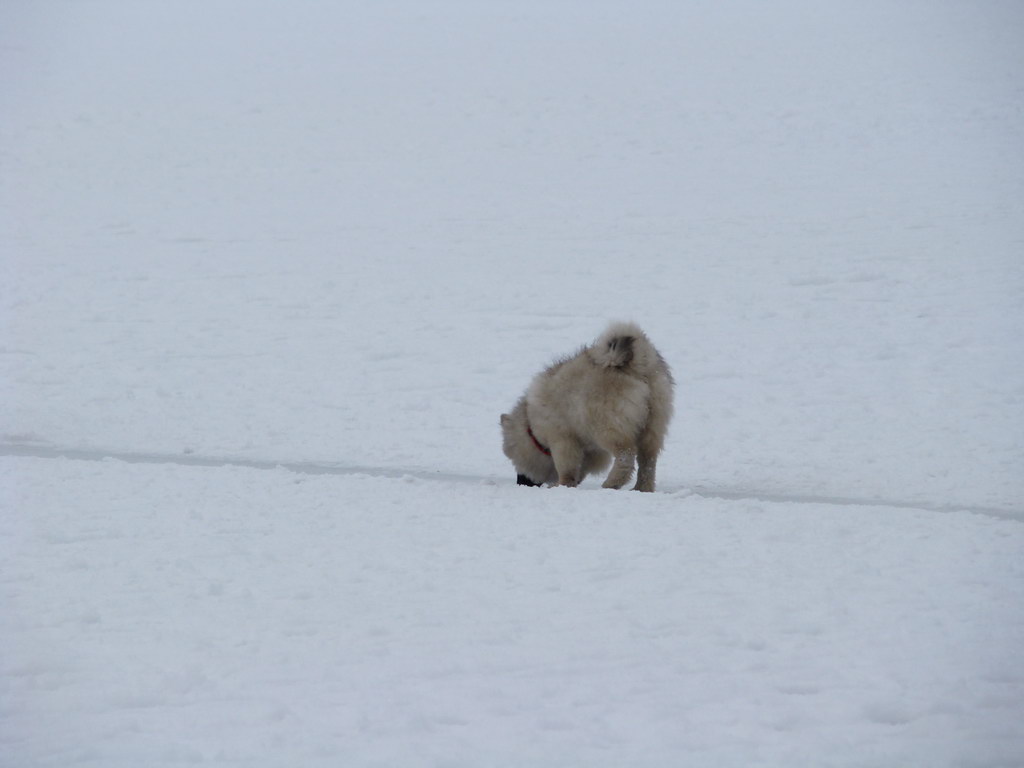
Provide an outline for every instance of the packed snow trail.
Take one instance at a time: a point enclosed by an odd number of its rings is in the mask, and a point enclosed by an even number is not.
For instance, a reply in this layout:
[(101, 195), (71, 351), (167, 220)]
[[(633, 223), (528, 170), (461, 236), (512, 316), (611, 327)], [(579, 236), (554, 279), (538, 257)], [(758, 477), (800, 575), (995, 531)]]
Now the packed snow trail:
[[(69, 448), (13, 443), (0, 443), (0, 457), (13, 456), (90, 461), (116, 460), (131, 463), (161, 464), (210, 467), (238, 467), (266, 470), (282, 469), (301, 474), (314, 475), (358, 475), (389, 478), (411, 478), (463, 484), (502, 483), (508, 479), (507, 475), (479, 476), (419, 468), (373, 467), (350, 466), (327, 462), (319, 462), (203, 456), (190, 453), (172, 454), (138, 451), (120, 451), (95, 448)], [(966, 512), (1014, 520), (1024, 521), (1024, 510), (962, 505), (937, 505), (924, 502), (873, 498), (840, 497), (806, 494), (787, 494), (753, 489), (723, 488), (698, 485), (682, 486), (659, 484), (658, 492), (676, 495), (693, 494), (707, 498), (837, 506), (884, 507), (939, 512)], [(592, 480), (584, 486), (594, 484)]]

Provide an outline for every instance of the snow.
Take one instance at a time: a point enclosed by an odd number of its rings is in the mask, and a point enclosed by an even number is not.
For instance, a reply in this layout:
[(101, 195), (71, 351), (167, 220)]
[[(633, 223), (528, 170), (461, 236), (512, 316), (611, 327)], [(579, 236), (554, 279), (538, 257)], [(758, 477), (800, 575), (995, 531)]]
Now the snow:
[(669, 765), (685, 757), (701, 764), (942, 765), (1011, 764), (1020, 757), (1020, 643), (1024, 638), (1022, 527), (1018, 521), (916, 510), (718, 501), (689, 496), (517, 489), (506, 484), (356, 476), (303, 476), (284, 470), (190, 467), (22, 458), (4, 463), (14, 509), (33, 509), (36, 516), (4, 520), (3, 536), (21, 542), (4, 567), (9, 606), (6, 655), (8, 747), (27, 764), (140, 765), (206, 760), (215, 764), (324, 765), (466, 764)]
[[(673, 765), (1024, 766), (1024, 379), (1024, 10), (1015, 2), (724, 3), (432, 3), (43, 2), (0, 4), (0, 374), (0, 761), (5, 765)], [(589, 341), (614, 318), (639, 321), (674, 368), (678, 405), (654, 495), (519, 487), (499, 445), (498, 422), (539, 367)]]

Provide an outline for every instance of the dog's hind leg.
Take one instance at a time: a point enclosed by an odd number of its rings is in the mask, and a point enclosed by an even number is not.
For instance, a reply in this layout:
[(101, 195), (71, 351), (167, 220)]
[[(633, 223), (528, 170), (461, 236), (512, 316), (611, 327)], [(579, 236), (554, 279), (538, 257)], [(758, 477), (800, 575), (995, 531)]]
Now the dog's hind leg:
[(638, 467), (636, 483), (632, 489), (644, 492), (653, 492), (655, 488), (655, 480), (657, 460), (663, 444), (663, 433), (649, 423), (640, 434), (638, 441)]
[(652, 448), (642, 435), (638, 452), (638, 466), (636, 483), (633, 490), (645, 492), (653, 492), (655, 488), (656, 465), (659, 451), (659, 447)]
[(573, 487), (578, 486), (582, 479), (584, 451), (582, 445), (573, 440), (561, 440), (553, 442), (551, 446), (551, 451), (558, 477), (558, 485)]
[(632, 447), (628, 448), (623, 448), (613, 451), (614, 463), (610, 472), (602, 486), (604, 488), (619, 489), (628, 483), (633, 474), (636, 457), (636, 450)]
[(655, 480), (657, 460), (664, 444), (668, 425), (672, 412), (672, 379), (667, 375), (656, 379), (653, 385), (653, 395), (650, 401), (650, 411), (647, 421), (637, 440), (638, 452), (638, 467), (637, 480), (633, 490), (652, 493), (655, 489)]

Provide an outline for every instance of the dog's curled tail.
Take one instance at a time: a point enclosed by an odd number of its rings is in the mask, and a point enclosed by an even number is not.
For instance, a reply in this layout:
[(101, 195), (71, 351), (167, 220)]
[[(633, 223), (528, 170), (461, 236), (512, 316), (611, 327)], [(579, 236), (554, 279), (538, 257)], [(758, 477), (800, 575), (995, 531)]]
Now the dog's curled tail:
[(636, 345), (643, 342), (646, 338), (638, 326), (632, 323), (613, 323), (597, 340), (590, 350), (591, 356), (595, 363), (603, 367), (616, 368), (625, 368), (632, 362), (636, 351)]

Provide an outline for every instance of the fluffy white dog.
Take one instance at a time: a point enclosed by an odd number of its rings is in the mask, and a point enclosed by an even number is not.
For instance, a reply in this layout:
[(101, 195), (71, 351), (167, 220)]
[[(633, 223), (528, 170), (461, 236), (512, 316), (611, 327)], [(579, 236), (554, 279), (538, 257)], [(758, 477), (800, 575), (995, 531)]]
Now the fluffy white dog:
[(667, 364), (640, 328), (632, 323), (613, 323), (594, 343), (570, 357), (560, 360), (537, 375), (510, 413), (502, 415), (503, 451), (516, 467), (519, 484), (534, 486), (542, 484), (576, 486), (589, 474), (600, 472), (614, 459), (612, 468), (602, 487), (621, 489), (632, 477), (635, 464), (639, 464), (634, 490), (654, 491), (656, 465), (673, 411), (673, 380)]

